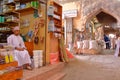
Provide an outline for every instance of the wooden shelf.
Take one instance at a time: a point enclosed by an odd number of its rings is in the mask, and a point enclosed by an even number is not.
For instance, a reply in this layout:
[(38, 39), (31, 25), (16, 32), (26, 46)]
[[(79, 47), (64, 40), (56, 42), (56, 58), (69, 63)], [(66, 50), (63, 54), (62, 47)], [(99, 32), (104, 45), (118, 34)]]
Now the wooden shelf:
[(0, 23), (0, 25), (5, 25), (7, 23)]
[(61, 28), (61, 25), (55, 24), (55, 27), (60, 28)]
[(16, 2), (25, 3), (26, 2), (35, 1), (37, 0), (13, 0)]
[(0, 15), (10, 15), (13, 14), (11, 15), (15, 14), (19, 14), (17, 12), (13, 11), (7, 11), (9, 12), (5, 12), (1, 14)]
[(59, 7), (63, 7), (61, 5), (55, 2), (54, 1), (54, 5)]
[(33, 7), (29, 7), (29, 8), (20, 9), (16, 10), (15, 11), (20, 13), (33, 10), (37, 10), (37, 9)]
[(54, 33), (62, 33), (59, 31), (54, 31)]
[(61, 15), (63, 14), (57, 13), (59, 12), (54, 11), (54, 14), (62, 16)]
[[(15, 0), (15, 2), (19, 2), (23, 3), (33, 1), (38, 1), (36, 0)], [(39, 2), (43, 4), (47, 4), (48, 3), (43, 0), (39, 0)]]
[(54, 33), (64, 34), (64, 32), (58, 31), (54, 31)]
[(19, 24), (19, 22), (11, 21), (6, 21), (8, 22), (0, 23), (0, 27), (2, 25), (8, 25)]
[(9, 2), (11, 3), (6, 3), (2, 5), (15, 5), (15, 2)]
[(11, 2), (9, 3), (1, 4), (0, 6), (7, 5), (15, 5), (15, 2)]
[(15, 24), (13, 23), (17, 24), (20, 22), (12, 21), (8, 21), (4, 23), (7, 23), (12, 24), (10, 23)]
[(42, 0), (39, 0), (40, 3), (46, 4), (48, 3)]
[(61, 21), (61, 20), (54, 17), (55, 20)]
[(10, 32), (12, 30), (0, 30), (0, 32)]

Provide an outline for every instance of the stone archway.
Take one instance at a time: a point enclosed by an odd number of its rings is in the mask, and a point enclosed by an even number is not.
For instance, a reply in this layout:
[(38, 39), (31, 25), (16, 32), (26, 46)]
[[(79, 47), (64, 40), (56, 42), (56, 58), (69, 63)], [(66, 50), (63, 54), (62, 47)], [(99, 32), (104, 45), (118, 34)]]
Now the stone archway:
[[(95, 16), (96, 15), (101, 12), (104, 12), (112, 16), (117, 20), (117, 24), (116, 27), (120, 27), (120, 13), (119, 15), (120, 11), (120, 7), (119, 9), (120, 5), (119, 4), (120, 2), (114, 0), (108, 1), (110, 0), (103, 0), (105, 1), (97, 0), (98, 1), (92, 0), (94, 2), (90, 2), (88, 3), (89, 0), (83, 0), (83, 3), (81, 4), (84, 4), (81, 9), (81, 16), (79, 21), (80, 25), (78, 26), (81, 26), (76, 29), (79, 29), (80, 31), (80, 27), (84, 28), (85, 28), (85, 25), (88, 20), (92, 18), (91, 17)], [(106, 3), (108, 4), (105, 4)]]
[[(92, 12), (91, 11), (90, 12), (83, 16), (83, 18), (82, 17), (83, 21), (82, 21), (82, 25), (84, 25), (84, 29), (85, 29), (85, 34), (89, 35), (87, 33), (89, 32), (86, 32), (86, 31), (89, 31), (86, 29), (86, 26), (87, 26), (87, 22), (89, 22), (92, 18), (96, 17), (96, 15), (100, 14), (102, 12), (112, 17), (112, 18), (114, 18), (115, 21), (115, 23), (114, 23), (113, 27), (116, 27), (117, 28), (120, 23), (119, 18), (120, 19), (118, 15), (117, 16), (116, 13), (111, 11), (111, 9), (105, 6), (104, 6), (104, 9), (102, 5), (102, 8), (101, 7), (99, 7), (95, 9), (92, 7), (94, 9)], [(99, 3), (100, 6), (101, 4), (103, 5), (102, 3)], [(89, 7), (91, 9), (91, 7)], [(110, 24), (110, 23), (109, 23)], [(90, 33), (89, 33), (90, 34)], [(92, 35), (92, 34), (91, 35)], [(94, 36), (94, 35), (93, 36)]]
[(99, 10), (93, 12), (92, 14), (88, 14), (86, 18), (85, 23), (86, 25), (86, 22), (90, 20), (92, 18), (99, 14), (101, 12), (103, 12), (110, 15), (116, 19), (118, 23), (119, 21), (119, 17), (117, 16), (113, 13), (112, 13), (109, 11), (105, 9), (99, 8), (101, 9), (97, 9)]
[[(103, 39), (102, 37), (104, 33), (106, 34), (113, 33), (114, 34), (119, 30), (115, 29), (115, 28), (117, 24), (117, 20), (118, 21), (115, 17), (110, 14), (103, 11), (104, 10), (100, 10), (96, 12), (92, 15), (90, 16), (89, 16), (85, 24), (85, 34), (89, 36), (87, 36), (89, 40), (90, 39), (97, 39), (95, 37), (95, 33), (97, 33), (98, 35), (98, 29), (99, 31), (100, 36), (101, 35), (100, 39), (99, 37), (100, 40)], [(104, 27), (106, 26), (109, 26), (109, 28)]]

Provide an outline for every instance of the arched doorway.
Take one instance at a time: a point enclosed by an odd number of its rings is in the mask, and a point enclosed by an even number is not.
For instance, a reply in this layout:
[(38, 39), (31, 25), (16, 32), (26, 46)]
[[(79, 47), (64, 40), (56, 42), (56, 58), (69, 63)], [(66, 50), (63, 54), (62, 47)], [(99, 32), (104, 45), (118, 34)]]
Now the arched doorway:
[[(89, 17), (88, 18), (86, 21), (85, 30), (86, 34), (85, 32), (86, 36), (87, 34), (86, 39), (90, 39), (91, 41), (91, 39), (94, 40), (104, 40), (104, 34), (108, 36), (111, 41), (112, 41), (112, 38), (115, 38), (116, 33), (118, 33), (119, 32), (117, 26), (118, 20), (112, 15), (103, 11), (104, 10), (101, 10), (97, 12), (93, 15), (92, 15)], [(111, 44), (110, 43), (110, 48), (113, 48), (111, 49), (115, 48), (115, 40), (114, 42), (110, 42)], [(112, 36), (113, 37), (110, 36), (111, 34), (115, 36), (114, 37)]]

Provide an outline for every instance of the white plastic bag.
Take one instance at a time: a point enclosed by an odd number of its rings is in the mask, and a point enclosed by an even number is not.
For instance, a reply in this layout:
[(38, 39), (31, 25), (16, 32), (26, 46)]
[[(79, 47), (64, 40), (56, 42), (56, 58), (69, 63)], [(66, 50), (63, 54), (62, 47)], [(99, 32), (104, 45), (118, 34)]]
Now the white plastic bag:
[(98, 49), (99, 48), (98, 45), (97, 41), (93, 40), (90, 40), (89, 43), (89, 49)]
[(83, 41), (83, 45), (82, 49), (89, 49), (89, 40), (85, 40)]

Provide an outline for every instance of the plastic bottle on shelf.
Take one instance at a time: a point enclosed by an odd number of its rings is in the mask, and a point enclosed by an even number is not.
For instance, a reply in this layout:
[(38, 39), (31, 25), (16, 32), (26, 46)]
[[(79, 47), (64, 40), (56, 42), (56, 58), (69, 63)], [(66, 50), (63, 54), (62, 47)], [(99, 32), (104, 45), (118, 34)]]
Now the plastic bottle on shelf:
[(10, 62), (13, 62), (14, 60), (13, 56), (11, 55), (9, 55), (9, 58)]
[(14, 61), (13, 52), (14, 51), (9, 51), (9, 58), (10, 62), (13, 62)]
[(9, 63), (9, 56), (7, 54), (5, 57), (5, 62), (8, 63)]

